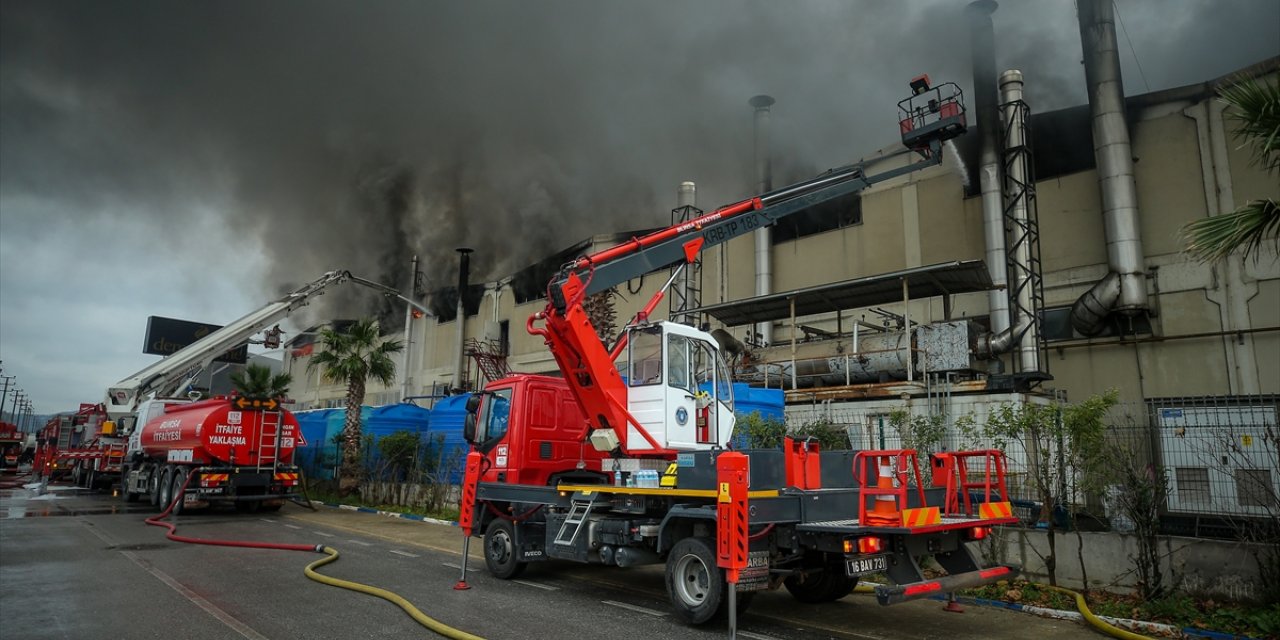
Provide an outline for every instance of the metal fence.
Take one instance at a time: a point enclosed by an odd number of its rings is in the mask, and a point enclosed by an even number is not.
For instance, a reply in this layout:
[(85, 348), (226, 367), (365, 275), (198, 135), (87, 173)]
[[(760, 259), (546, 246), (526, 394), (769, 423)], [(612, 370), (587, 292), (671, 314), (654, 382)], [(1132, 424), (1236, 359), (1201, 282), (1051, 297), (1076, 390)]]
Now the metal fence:
[[(1159, 398), (1119, 404), (1106, 413), (1107, 445), (1143, 474), (1166, 481), (1161, 512), (1171, 533), (1223, 535), (1233, 520), (1280, 520), (1280, 430), (1277, 419), (1280, 395)], [(1051, 464), (1047, 474), (1054, 486), (1053, 493), (1106, 519), (1114, 515), (1113, 490), (1084, 495), (1077, 472), (1058, 455), (1061, 444), (1052, 438), (1003, 440), (990, 437), (988, 426), (1009, 397), (977, 396), (953, 396), (942, 402), (863, 401), (787, 407), (787, 424), (793, 430), (818, 421), (836, 425), (846, 432), (852, 449), (922, 448), (923, 452), (999, 448), (1006, 453), (1010, 494), (1024, 516), (1039, 517), (1036, 464)], [(941, 429), (942, 437), (929, 447), (919, 447), (917, 429)], [(1021, 395), (1016, 403), (1051, 406), (1052, 400)]]

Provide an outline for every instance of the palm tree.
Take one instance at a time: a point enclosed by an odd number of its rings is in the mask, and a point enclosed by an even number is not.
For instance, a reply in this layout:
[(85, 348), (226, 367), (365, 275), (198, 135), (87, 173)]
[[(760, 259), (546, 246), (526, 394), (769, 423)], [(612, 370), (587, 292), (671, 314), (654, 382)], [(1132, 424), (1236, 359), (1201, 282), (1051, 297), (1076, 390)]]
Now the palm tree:
[[(1187, 252), (1204, 262), (1217, 262), (1225, 259), (1238, 249), (1243, 248), (1245, 258), (1252, 253), (1256, 259), (1263, 244), (1268, 242), (1275, 244), (1280, 238), (1280, 207), (1274, 199), (1265, 198), (1252, 200), (1230, 213), (1195, 220), (1181, 228)], [(1253, 148), (1253, 161), (1269, 172), (1280, 174), (1280, 84), (1259, 79), (1245, 79), (1221, 90), (1220, 98), (1234, 108), (1228, 115), (1235, 122), (1234, 135), (1250, 143)]]
[(364, 400), (367, 380), (372, 379), (389, 386), (395, 379), (395, 364), (390, 355), (401, 351), (405, 347), (400, 340), (382, 341), (378, 323), (371, 319), (364, 319), (351, 324), (342, 331), (326, 328), (319, 333), (323, 350), (313, 356), (308, 365), (309, 372), (319, 367), (324, 380), (347, 384), (346, 414), (343, 432), (343, 455), (339, 473), (339, 494), (344, 497), (355, 491), (360, 483), (360, 447), (362, 438), (360, 416), (360, 410)]
[(273, 375), (268, 367), (250, 363), (243, 371), (236, 371), (230, 375), (230, 380), (238, 395), (250, 399), (256, 399), (261, 400), (274, 399), (278, 400), (287, 396), (292, 379), (291, 374), (284, 372)]

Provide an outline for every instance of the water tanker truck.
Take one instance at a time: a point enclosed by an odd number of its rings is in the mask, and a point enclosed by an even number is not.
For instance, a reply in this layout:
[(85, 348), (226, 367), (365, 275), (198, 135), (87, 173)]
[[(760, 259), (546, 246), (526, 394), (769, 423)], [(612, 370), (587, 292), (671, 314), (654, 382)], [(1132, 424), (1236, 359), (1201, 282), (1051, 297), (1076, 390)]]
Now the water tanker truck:
[(254, 400), (242, 397), (218, 397), (206, 400), (151, 399), (141, 405), (136, 419), (146, 418), (141, 427), (131, 429), (122, 472), (122, 493), (126, 501), (134, 502), (145, 496), (154, 505), (163, 509), (181, 493), (184, 499), (176, 501), (174, 512), (218, 504), (233, 504), (241, 511), (278, 510), (294, 493), (300, 473), (293, 463), (295, 448), (305, 445), (296, 418), (274, 400)]

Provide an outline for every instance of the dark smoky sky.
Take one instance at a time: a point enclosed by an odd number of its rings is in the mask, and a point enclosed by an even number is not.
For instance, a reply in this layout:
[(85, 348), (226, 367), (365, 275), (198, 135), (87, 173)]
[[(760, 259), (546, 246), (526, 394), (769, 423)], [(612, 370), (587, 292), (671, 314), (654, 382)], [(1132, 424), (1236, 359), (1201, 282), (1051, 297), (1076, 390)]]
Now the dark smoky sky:
[[(406, 281), (410, 256), (419, 254), (431, 286), (455, 280), (454, 247), (473, 246), (476, 278), (498, 278), (589, 235), (666, 224), (679, 180), (696, 180), (704, 209), (751, 194), (751, 95), (767, 92), (777, 98), (773, 121), (778, 182), (855, 160), (895, 141), (895, 105), (916, 73), (970, 85), (964, 2), (938, 0), (769, 2), (765, 0), (481, 2), (4, 2), (0, 5), (0, 358), (53, 410), (98, 398), (103, 388), (149, 362), (139, 352), (145, 317), (155, 314), (226, 323), (278, 294), (338, 267), (400, 287)], [(1130, 94), (1203, 81), (1280, 53), (1280, 1), (1120, 0), (1122, 61)], [(1033, 109), (1051, 109), (1085, 102), (1074, 3), (1058, 0), (1007, 1), (995, 14), (999, 68), (1023, 68)], [(347, 289), (329, 294), (320, 314), (355, 315), (370, 300)]]

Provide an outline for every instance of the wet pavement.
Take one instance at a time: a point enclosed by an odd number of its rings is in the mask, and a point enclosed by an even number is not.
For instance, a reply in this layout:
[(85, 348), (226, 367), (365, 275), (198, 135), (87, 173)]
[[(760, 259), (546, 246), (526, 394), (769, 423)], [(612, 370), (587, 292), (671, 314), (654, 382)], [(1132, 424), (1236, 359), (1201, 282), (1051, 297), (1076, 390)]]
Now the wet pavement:
[[(322, 556), (311, 553), (191, 545), (166, 540), (162, 529), (144, 525), (143, 519), (155, 513), (148, 504), (126, 503), (110, 494), (55, 484), (42, 494), (0, 476), (0, 638), (334, 638), (437, 637), (387, 601), (307, 580), (302, 567)], [(487, 638), (607, 638), (611, 640), (729, 636), (723, 624), (690, 629), (671, 616), (661, 565), (622, 569), (554, 562), (535, 564), (518, 580), (500, 581), (487, 575), (476, 539), (471, 546), (468, 591), (452, 590), (461, 573), (461, 534), (455, 527), (323, 507), (316, 511), (288, 504), (279, 514), (199, 513), (177, 517), (180, 535), (334, 546), (342, 557), (319, 572), (393, 590), (441, 622)], [(944, 613), (939, 602), (924, 601), (881, 608), (871, 596), (857, 594), (827, 605), (802, 605), (780, 591), (761, 593), (740, 620), (739, 637), (758, 639), (844, 638), (864, 640), (916, 639), (1041, 638), (1048, 640), (1102, 636), (1071, 622), (1045, 620), (1004, 610), (970, 607), (965, 614)]]

